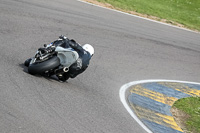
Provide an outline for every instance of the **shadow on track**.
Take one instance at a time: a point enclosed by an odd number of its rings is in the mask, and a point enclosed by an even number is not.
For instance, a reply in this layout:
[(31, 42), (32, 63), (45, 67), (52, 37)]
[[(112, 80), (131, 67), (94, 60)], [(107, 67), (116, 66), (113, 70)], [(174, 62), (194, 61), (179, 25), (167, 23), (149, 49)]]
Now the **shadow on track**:
[[(42, 77), (46, 79), (47, 80), (52, 82), (52, 80), (56, 81), (61, 82), (57, 77), (53, 75), (54, 76), (48, 76), (44, 74), (39, 75), (40, 74), (35, 75), (31, 75), (37, 77)], [(26, 73), (30, 75), (32, 74), (28, 73), (28, 68), (23, 64), (25, 63), (22, 63), (18, 65), (24, 70), (22, 71)], [(65, 82), (68, 83), (68, 81)]]

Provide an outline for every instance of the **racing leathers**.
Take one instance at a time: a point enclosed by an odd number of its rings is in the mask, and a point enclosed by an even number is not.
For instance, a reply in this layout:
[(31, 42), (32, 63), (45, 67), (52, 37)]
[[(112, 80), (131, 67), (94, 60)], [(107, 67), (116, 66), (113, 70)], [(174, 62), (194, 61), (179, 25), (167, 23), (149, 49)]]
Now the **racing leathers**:
[(69, 46), (72, 48), (78, 53), (79, 57), (75, 63), (70, 66), (68, 74), (70, 78), (74, 78), (78, 75), (86, 70), (89, 64), (89, 62), (91, 58), (91, 57), (90, 53), (82, 48), (82, 46), (81, 46), (73, 40), (70, 40), (69, 42)]

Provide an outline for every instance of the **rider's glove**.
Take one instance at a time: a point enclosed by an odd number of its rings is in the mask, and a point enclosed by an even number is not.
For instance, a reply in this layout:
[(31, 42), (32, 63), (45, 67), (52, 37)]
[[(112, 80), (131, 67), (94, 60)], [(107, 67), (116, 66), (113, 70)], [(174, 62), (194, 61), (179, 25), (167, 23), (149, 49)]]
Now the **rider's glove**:
[(63, 35), (59, 36), (59, 38), (63, 40), (67, 39), (67, 37)]

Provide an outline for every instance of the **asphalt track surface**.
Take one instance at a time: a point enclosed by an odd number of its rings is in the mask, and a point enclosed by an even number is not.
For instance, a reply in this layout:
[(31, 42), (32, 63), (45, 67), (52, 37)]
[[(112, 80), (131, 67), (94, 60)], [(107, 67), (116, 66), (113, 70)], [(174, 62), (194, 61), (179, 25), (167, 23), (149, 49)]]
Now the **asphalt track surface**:
[[(145, 132), (129, 114), (123, 106), (119, 97), (119, 90), (122, 85), (131, 81), (150, 79), (164, 79), (200, 82), (200, 35), (196, 33), (191, 32), (156, 23), (126, 15), (73, 0), (34, 0), (30, 1), (22, 0), (0, 0), (0, 38), (1, 42), (0, 57), (0, 128), (1, 132), (5, 133), (9, 132), (32, 133), (36, 132), (41, 133), (61, 133), (65, 132), (70, 133), (91, 132), (100, 133), (104, 132), (109, 133), (120, 133), (124, 132), (139, 133)], [(49, 43), (57, 38), (61, 33), (76, 40), (81, 44), (88, 43), (92, 44), (95, 48), (95, 54), (90, 64), (89, 68), (85, 72), (74, 79), (70, 79), (67, 83), (61, 83), (54, 79), (49, 79), (39, 76), (34, 76), (27, 74), (27, 70), (23, 65), (24, 60), (30, 57), (35, 53), (36, 49), (40, 47), (45, 43)]]

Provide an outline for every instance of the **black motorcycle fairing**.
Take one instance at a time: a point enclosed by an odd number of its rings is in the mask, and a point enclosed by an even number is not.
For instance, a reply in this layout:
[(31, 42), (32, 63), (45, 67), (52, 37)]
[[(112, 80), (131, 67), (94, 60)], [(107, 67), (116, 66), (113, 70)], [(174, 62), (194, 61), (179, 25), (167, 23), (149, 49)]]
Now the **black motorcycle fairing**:
[(69, 40), (67, 39), (63, 40), (57, 40), (53, 42), (53, 44), (55, 47), (60, 46), (64, 48), (70, 48), (69, 44)]

